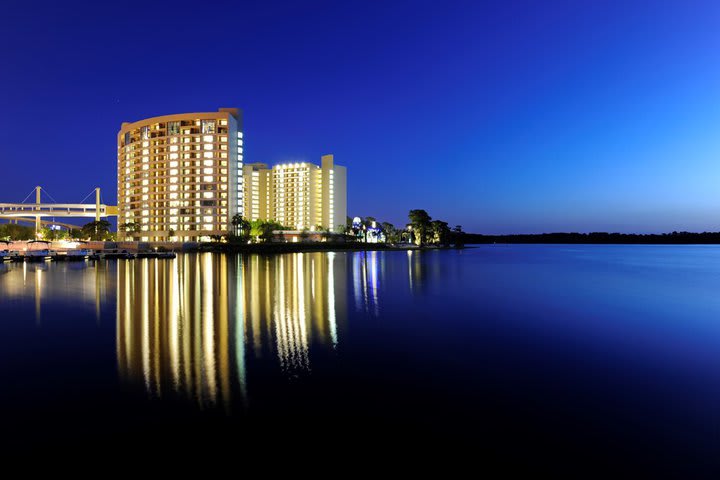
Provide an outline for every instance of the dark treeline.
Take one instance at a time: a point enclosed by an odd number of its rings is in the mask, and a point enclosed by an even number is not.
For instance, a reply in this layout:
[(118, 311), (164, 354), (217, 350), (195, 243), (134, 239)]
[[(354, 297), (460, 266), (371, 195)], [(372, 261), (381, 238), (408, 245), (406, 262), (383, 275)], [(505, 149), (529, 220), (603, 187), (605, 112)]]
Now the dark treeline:
[(469, 244), (474, 243), (478, 244), (497, 243), (520, 244), (528, 244), (532, 243), (539, 244), (599, 244), (720, 244), (720, 232), (704, 232), (700, 233), (686, 232), (677, 232), (658, 234), (633, 234), (598, 232), (590, 233), (556, 233), (534, 234), (496, 235), (464, 234), (464, 243)]

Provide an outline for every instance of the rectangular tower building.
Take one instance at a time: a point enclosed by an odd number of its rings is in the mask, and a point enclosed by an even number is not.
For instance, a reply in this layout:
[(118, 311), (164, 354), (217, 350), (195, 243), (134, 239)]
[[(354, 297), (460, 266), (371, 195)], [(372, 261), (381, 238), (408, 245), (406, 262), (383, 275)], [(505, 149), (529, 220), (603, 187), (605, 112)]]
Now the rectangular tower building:
[(270, 175), (271, 171), (266, 164), (260, 163), (246, 164), (243, 168), (243, 176), (245, 188), (243, 193), (245, 218), (251, 221), (260, 219), (264, 220), (269, 218), (268, 211), (270, 184)]
[(346, 167), (335, 165), (333, 155), (326, 155), (322, 157), (320, 166), (305, 162), (290, 163), (275, 165), (271, 169), (265, 164), (249, 164), (244, 167), (245, 187), (245, 205), (246, 217), (250, 220), (273, 220), (291, 229), (304, 230), (302, 229), (317, 230), (321, 228), (333, 231), (344, 231), (347, 213), (346, 194)]

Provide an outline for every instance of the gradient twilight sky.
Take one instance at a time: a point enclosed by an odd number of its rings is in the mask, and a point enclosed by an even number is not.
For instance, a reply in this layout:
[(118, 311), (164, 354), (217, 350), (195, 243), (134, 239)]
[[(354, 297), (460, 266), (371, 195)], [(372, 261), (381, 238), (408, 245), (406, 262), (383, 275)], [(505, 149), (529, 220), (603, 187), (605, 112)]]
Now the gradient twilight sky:
[(715, 1), (452, 1), (344, 1), (46, 2), (3, 0), (0, 23), (0, 202), (20, 201), (39, 183), (60, 202), (77, 202), (98, 185), (104, 190), (103, 201), (116, 202), (116, 135), (121, 123), (158, 115), (239, 107), (245, 111), (246, 162), (318, 161), (321, 154), (334, 153), (337, 163), (348, 167), (348, 213), (404, 224), (411, 208), (425, 208), (432, 216), (477, 233), (572, 231), (654, 232), (720, 230), (720, 3)]

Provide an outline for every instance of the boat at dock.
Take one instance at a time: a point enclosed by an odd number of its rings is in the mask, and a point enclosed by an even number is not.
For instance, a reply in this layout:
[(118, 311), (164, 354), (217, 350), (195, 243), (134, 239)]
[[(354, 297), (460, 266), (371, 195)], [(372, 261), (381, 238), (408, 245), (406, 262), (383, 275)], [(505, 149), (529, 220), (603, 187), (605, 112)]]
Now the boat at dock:
[(92, 255), (92, 251), (87, 249), (72, 249), (74, 250), (69, 250), (65, 256), (65, 260), (71, 261), (86, 260)]
[(136, 258), (141, 259), (145, 258), (150, 259), (154, 258), (159, 259), (171, 259), (176, 258), (175, 252), (171, 252), (163, 251), (164, 252), (156, 251), (145, 251), (137, 253)]
[[(92, 250), (84, 248), (76, 248), (74, 249), (68, 250), (64, 260), (73, 261), (87, 260), (93, 254)], [(80, 243), (86, 243), (85, 241)]]
[(132, 259), (136, 258), (135, 254), (131, 253), (126, 250), (112, 249), (108, 250), (104, 250), (96, 251), (92, 258), (97, 259)]
[(9, 260), (10, 261), (17, 262), (21, 262), (24, 260), (24, 256), (22, 252), (15, 250), (9, 250), (8, 254)]
[(48, 248), (52, 243), (47, 241), (41, 240), (34, 240), (29, 242), (28, 241), (28, 245), (32, 245), (40, 243), (45, 244), (46, 248), (34, 249), (28, 249), (24, 254), (25, 259), (29, 261), (44, 261), (51, 260), (58, 255), (56, 252)]
[[(10, 250), (7, 248), (0, 250), (0, 262), (11, 261), (12, 259)], [(9, 247), (10, 243), (11, 242), (0, 240), (0, 244), (5, 244), (5, 247)]]

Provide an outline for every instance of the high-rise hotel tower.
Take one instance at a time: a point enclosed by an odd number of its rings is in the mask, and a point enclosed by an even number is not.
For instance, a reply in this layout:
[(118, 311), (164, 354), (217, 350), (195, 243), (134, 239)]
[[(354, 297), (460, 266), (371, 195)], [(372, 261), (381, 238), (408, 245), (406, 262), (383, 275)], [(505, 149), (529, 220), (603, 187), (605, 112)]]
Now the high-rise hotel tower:
[(218, 112), (177, 114), (155, 117), (131, 123), (123, 123), (117, 137), (118, 145), (118, 222), (121, 237), (144, 241), (176, 241), (208, 240), (215, 235), (222, 235), (231, 230), (232, 216), (238, 213), (243, 214), (243, 140), (242, 111), (234, 108), (221, 108)]
[(245, 216), (250, 220), (274, 220), (291, 229), (301, 230), (305, 229), (316, 230), (321, 228), (336, 232), (342, 232), (345, 228), (347, 211), (346, 202), (346, 167), (335, 164), (333, 155), (323, 155), (320, 166), (305, 162), (289, 163), (276, 165), (271, 168), (262, 163), (246, 164), (244, 168), (245, 189), (244, 200)]

